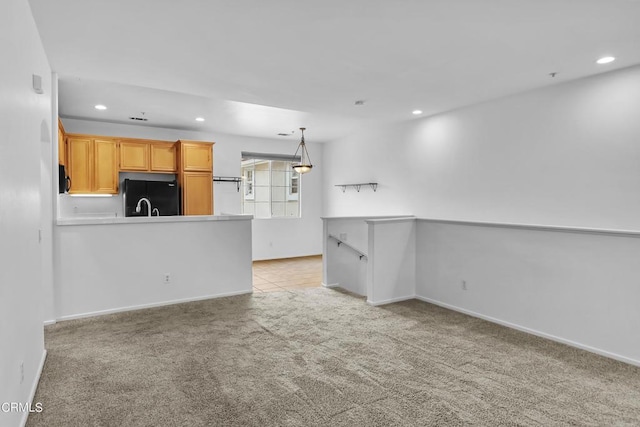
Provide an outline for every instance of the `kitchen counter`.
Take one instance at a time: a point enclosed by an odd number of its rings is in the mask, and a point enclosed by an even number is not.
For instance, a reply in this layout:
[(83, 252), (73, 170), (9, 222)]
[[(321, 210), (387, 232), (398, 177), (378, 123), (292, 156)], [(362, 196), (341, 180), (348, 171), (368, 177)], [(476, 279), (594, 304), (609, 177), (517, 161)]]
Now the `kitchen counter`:
[(252, 215), (218, 215), (211, 216), (109, 217), (102, 216), (59, 219), (54, 230), (54, 255), (57, 267), (54, 279), (55, 321), (188, 301), (234, 295), (252, 292)]
[(156, 223), (191, 222), (214, 221), (240, 221), (253, 219), (253, 215), (203, 215), (201, 216), (163, 216), (141, 217), (89, 217), (67, 218), (61, 218), (56, 221), (56, 225), (62, 226), (83, 225), (129, 224)]

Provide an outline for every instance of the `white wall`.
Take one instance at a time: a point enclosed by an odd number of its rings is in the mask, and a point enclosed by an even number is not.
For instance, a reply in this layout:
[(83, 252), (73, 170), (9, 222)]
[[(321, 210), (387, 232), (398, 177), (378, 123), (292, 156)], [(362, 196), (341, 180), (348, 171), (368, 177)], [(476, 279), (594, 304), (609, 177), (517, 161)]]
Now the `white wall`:
[(414, 217), (406, 216), (400, 217), (323, 217), (323, 284), (330, 287), (338, 286), (356, 294), (367, 297), (369, 303), (376, 305), (413, 297), (415, 293), (415, 234)]
[[(253, 220), (253, 256), (255, 260), (313, 255), (322, 253), (322, 224), (320, 219), (323, 203), (322, 180), (324, 166), (322, 144), (306, 143), (315, 166), (312, 172), (303, 176), (301, 189), (302, 211), (302, 218), (260, 219)], [(215, 141), (214, 150), (214, 176), (240, 176), (240, 160), (242, 151), (286, 154), (295, 152), (299, 140), (280, 141), (221, 134), (213, 134), (134, 125), (123, 125), (64, 118), (63, 123), (67, 132), (138, 138), (146, 138), (173, 141), (180, 139), (187, 139)], [(229, 213), (240, 213), (241, 193), (237, 192), (235, 183), (214, 183), (214, 214)], [(87, 199), (82, 201), (73, 200), (74, 205), (80, 205), (80, 210), (85, 212), (91, 210), (91, 205), (100, 211), (108, 211), (114, 203), (122, 202), (104, 200)], [(62, 212), (69, 212), (68, 208), (62, 208)], [(70, 201), (70, 196), (61, 196)]]
[(375, 219), (367, 220), (368, 230), (368, 245), (367, 284), (367, 303), (374, 305), (380, 305), (413, 298), (416, 294), (416, 218), (395, 218), (393, 219)]
[[(640, 230), (640, 120), (640, 67), (636, 66), (480, 104), (427, 118), (389, 126), (382, 125), (325, 145), (325, 216), (391, 215), (410, 212), (418, 217), (487, 222), (612, 229)], [(640, 343), (636, 338), (640, 320), (635, 304), (639, 299), (637, 262), (640, 249), (637, 238), (502, 228), (447, 227), (443, 230), (421, 225), (416, 237), (417, 254), (416, 263), (417, 295), (447, 306), (640, 364)], [(378, 191), (343, 192), (333, 185), (373, 181), (379, 183)], [(462, 292), (461, 281), (468, 279), (469, 291)]]
[(54, 286), (53, 243), (53, 224), (57, 216), (56, 213), (58, 208), (57, 204), (58, 184), (58, 143), (58, 128), (57, 124), (58, 112), (57, 94), (58, 90), (58, 78), (56, 73), (51, 73), (51, 135), (48, 142), (41, 144), (41, 169), (40, 173), (41, 185), (41, 228), (42, 232), (41, 253), (41, 270), (43, 294), (43, 316), (45, 320), (55, 318), (54, 296), (55, 292)]
[[(360, 257), (360, 253), (366, 256), (368, 247), (368, 230), (365, 217), (355, 217), (353, 218), (323, 218), (323, 283), (329, 287), (337, 286), (359, 295), (366, 296), (367, 264), (367, 257)], [(346, 243), (338, 245), (338, 241), (329, 236), (335, 237)]]
[[(27, 0), (5, 0), (0, 3), (0, 54), (5, 59), (0, 84), (0, 182), (0, 258), (3, 264), (0, 273), (0, 402), (27, 402), (35, 390), (44, 355), (41, 249), (37, 240), (40, 226), (41, 167), (47, 169), (41, 164), (42, 154), (51, 144), (51, 73)], [(26, 419), (26, 413), (0, 412), (0, 426), (18, 426)], [(32, 90), (32, 74), (41, 75), (44, 94), (38, 95)], [(20, 365), (24, 362), (24, 378), (21, 378)]]
[[(640, 236), (560, 231), (506, 227), (491, 227), (475, 224), (451, 224), (417, 220), (416, 295), (426, 300), (593, 351), (628, 362), (640, 365), (640, 311), (637, 306), (640, 299), (640, 270), (637, 266), (640, 258)], [(463, 280), (467, 289), (463, 290)]]
[(376, 217), (340, 217), (336, 218), (326, 218), (325, 221), (327, 225), (327, 233), (336, 237), (352, 246), (362, 253), (366, 254), (368, 249), (368, 227), (366, 221), (367, 219)]
[[(204, 298), (252, 292), (251, 247), (251, 226), (249, 218), (200, 221), (154, 222), (141, 218), (134, 224), (74, 225), (60, 225), (55, 228), (56, 276), (56, 299), (57, 319), (64, 319)], [(164, 282), (164, 274), (170, 274), (170, 284)]]
[[(633, 67), (542, 89), (393, 126), (381, 126), (325, 145), (324, 166), (326, 201), (325, 216), (382, 215), (409, 212), (420, 217), (515, 223), (633, 229), (640, 229), (640, 197), (636, 197), (640, 186), (640, 122), (637, 117), (640, 106), (640, 67)], [(379, 181), (377, 193), (364, 188), (358, 193), (350, 189), (344, 193), (334, 184)]]
[[(640, 232), (514, 225), (407, 218), (367, 219), (367, 262), (359, 261), (357, 255), (344, 244), (338, 247), (330, 235), (337, 236), (341, 230), (357, 236), (362, 218), (323, 218), (325, 233), (323, 276), (326, 284), (341, 287), (367, 297), (368, 304), (379, 305), (407, 299), (416, 298), (640, 366), (640, 312), (636, 309), (640, 297), (640, 272), (636, 263), (640, 256)], [(366, 280), (360, 271), (366, 265)], [(366, 282), (366, 292), (361, 291)]]

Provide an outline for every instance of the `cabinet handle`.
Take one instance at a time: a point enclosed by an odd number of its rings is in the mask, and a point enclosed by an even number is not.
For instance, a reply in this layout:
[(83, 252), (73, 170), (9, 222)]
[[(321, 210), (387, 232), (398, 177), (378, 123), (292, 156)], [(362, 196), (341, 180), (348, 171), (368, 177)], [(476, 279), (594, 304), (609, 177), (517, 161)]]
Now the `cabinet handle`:
[(71, 180), (69, 176), (68, 175), (65, 179), (66, 183), (66, 192), (70, 191), (71, 185)]

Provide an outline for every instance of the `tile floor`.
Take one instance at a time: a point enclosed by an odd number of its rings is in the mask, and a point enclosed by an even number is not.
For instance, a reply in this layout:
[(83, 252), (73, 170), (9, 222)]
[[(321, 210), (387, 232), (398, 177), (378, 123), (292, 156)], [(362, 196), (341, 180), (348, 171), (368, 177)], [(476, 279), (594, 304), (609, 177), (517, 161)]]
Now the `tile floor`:
[(257, 293), (262, 292), (284, 291), (296, 289), (307, 288), (320, 287), (322, 280), (322, 255), (293, 258), (259, 261), (253, 262), (253, 291)]

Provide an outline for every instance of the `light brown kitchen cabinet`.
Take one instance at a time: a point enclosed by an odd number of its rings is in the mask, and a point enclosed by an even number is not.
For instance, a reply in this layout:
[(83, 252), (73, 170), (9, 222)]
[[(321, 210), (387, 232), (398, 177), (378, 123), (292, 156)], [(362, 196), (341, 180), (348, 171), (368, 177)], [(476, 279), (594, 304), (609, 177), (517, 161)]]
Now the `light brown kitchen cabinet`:
[(127, 172), (150, 172), (173, 173), (177, 172), (175, 144), (167, 142), (155, 141), (121, 139), (119, 148), (120, 164), (120, 171)]
[(68, 175), (70, 179), (69, 194), (90, 194), (94, 193), (107, 194), (118, 194), (117, 141), (107, 138), (95, 138), (83, 135), (67, 135), (67, 149)]
[(200, 171), (205, 172), (212, 172), (212, 147), (211, 143), (207, 143), (179, 140), (180, 146), (181, 170), (188, 172), (196, 172)]
[(81, 137), (67, 136), (67, 155), (68, 165), (67, 174), (70, 180), (69, 189), (69, 194), (86, 193), (92, 193), (92, 178), (93, 164), (92, 148), (93, 144), (91, 138)]
[(120, 141), (119, 147), (120, 161), (120, 171), (149, 171), (149, 143), (146, 142)]
[(161, 172), (174, 173), (177, 171), (176, 158), (176, 149), (175, 144), (151, 142), (150, 145), (150, 170), (154, 172)]
[(183, 198), (183, 215), (212, 215), (213, 209), (212, 197), (213, 191), (213, 187), (212, 174), (204, 172), (184, 172), (181, 177), (181, 183)]
[(59, 165), (66, 165), (66, 152), (65, 137), (66, 139), (64, 127), (60, 119), (58, 119), (58, 149)]
[(213, 215), (213, 142), (205, 142), (181, 140), (177, 142), (176, 149), (177, 150), (178, 180), (181, 187), (182, 215)]
[(99, 139), (93, 139), (93, 145), (94, 161), (93, 188), (92, 192), (96, 193), (111, 194), (118, 194), (118, 158), (117, 145), (116, 141)]

